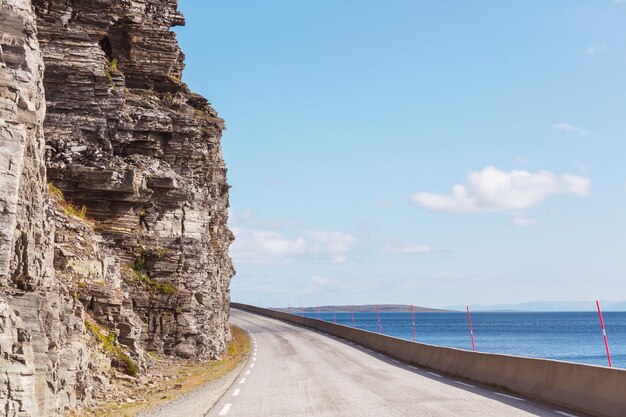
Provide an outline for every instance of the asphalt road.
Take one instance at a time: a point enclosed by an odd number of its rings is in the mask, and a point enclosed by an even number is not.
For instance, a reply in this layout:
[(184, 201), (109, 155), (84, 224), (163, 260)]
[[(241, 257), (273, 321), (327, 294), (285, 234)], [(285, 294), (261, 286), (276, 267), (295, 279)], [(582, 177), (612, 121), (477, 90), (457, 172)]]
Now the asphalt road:
[(575, 416), (550, 406), (511, 396), (415, 368), (343, 340), (268, 318), (237, 310), (232, 310), (231, 321), (251, 333), (253, 351), (244, 369), (235, 382), (207, 416), (252, 417), (406, 417), (466, 416), (487, 417), (543, 416), (550, 417)]

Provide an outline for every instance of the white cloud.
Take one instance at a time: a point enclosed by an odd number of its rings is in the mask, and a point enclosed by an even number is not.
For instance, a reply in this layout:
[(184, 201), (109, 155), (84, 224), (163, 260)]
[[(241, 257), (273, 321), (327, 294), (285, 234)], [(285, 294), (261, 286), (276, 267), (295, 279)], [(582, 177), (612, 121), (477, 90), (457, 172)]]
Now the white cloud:
[(538, 220), (533, 218), (520, 217), (516, 217), (513, 221), (513, 225), (520, 227), (527, 227), (534, 226), (538, 224)]
[(566, 174), (558, 176), (549, 171), (540, 171), (535, 173), (519, 170), (504, 172), (492, 167), (488, 167), (480, 171), (471, 171), (465, 185), (455, 185), (450, 194), (445, 195), (420, 192), (411, 196), (412, 202), (421, 207), (434, 211), (460, 213), (473, 213), (511, 211), (528, 209), (538, 205), (551, 196), (563, 195), (586, 196), (590, 194), (591, 181), (583, 177)]
[(258, 229), (251, 229), (232, 227), (231, 229), (235, 237), (235, 241), (231, 247), (230, 252), (231, 256), (237, 261), (261, 264), (288, 263), (298, 256), (305, 254), (307, 243), (303, 237), (290, 238), (286, 237), (275, 231)]
[[(586, 53), (589, 55), (595, 55), (605, 50), (607, 46), (599, 44), (595, 44), (590, 46), (586, 49)], [(624, 0), (622, 0), (623, 3)]]
[(435, 247), (428, 245), (421, 245), (409, 243), (392, 243), (383, 247), (382, 251), (386, 253), (405, 254), (424, 254), (431, 253), (435, 251)]
[(301, 259), (315, 259), (323, 262), (340, 263), (345, 263), (357, 239), (351, 235), (343, 232), (335, 232), (315, 231), (305, 232), (292, 237), (287, 236), (279, 231), (244, 227), (230, 226), (235, 236), (235, 241), (231, 247), (230, 254), (236, 262), (264, 265), (281, 264), (289, 264)]
[(621, 4), (625, 2), (626, 2), (626, 0), (613, 0), (613, 3), (617, 4)]
[(314, 231), (309, 233), (309, 235), (312, 241), (312, 252), (317, 253), (325, 253), (337, 255), (342, 255), (350, 252), (352, 246), (356, 241), (357, 239), (351, 235), (343, 232), (332, 232)]
[(589, 131), (583, 128), (574, 126), (568, 123), (557, 123), (552, 126), (553, 129), (560, 130), (574, 134), (581, 137), (587, 136), (591, 133)]

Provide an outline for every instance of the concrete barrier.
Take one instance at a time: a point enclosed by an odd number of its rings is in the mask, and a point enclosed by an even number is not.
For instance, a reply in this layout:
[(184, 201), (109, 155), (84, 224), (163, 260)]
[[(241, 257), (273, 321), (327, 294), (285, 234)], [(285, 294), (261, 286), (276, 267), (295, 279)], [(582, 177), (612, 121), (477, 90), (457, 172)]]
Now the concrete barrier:
[(237, 303), (231, 303), (231, 307), (319, 330), (386, 354), (391, 357), (431, 370), (494, 387), (535, 400), (542, 401), (598, 417), (626, 417), (626, 370), (550, 360), (469, 351), (417, 343), (329, 322)]

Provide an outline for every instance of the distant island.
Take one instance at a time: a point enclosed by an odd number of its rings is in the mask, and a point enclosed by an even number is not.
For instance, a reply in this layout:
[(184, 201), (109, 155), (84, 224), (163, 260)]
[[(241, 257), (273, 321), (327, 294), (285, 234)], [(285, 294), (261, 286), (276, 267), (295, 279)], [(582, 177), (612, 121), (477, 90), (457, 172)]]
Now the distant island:
[[(275, 308), (273, 310), (289, 312), (303, 312), (307, 313), (326, 312), (376, 312), (376, 305), (327, 305), (329, 306), (301, 307)], [(411, 312), (411, 306), (403, 304), (382, 304), (378, 306), (379, 311), (383, 313), (398, 312)], [(429, 312), (452, 312), (455, 310), (430, 308), (418, 306), (413, 306), (414, 312), (418, 313)]]

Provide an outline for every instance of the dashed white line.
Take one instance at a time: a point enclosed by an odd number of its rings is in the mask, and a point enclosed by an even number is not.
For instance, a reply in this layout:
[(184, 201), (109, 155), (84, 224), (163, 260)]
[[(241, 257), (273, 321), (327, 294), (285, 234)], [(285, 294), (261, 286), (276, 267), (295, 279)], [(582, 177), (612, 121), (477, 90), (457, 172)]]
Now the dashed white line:
[(253, 357), (252, 360), (254, 363), (256, 361), (256, 357)]
[(365, 349), (369, 352), (373, 352), (371, 349), (367, 348)]
[(555, 413), (559, 414), (566, 417), (576, 417), (578, 416), (561, 411), (555, 411)]
[(384, 358), (385, 356), (385, 355), (378, 353), (377, 354), (377, 355)]
[(255, 364), (254, 363), (250, 365), (250, 368), (254, 368)]
[(248, 369), (245, 373), (245, 375), (250, 375), (251, 371), (249, 370)]
[(225, 404), (221, 411), (220, 410), (219, 416), (223, 416), (227, 415), (227, 414), (230, 409), (232, 405), (231, 403), (227, 403), (229, 404)]
[(393, 362), (397, 364), (401, 364), (399, 363), (401, 362), (395, 359), (392, 359), (392, 363)]
[(241, 390), (238, 388), (234, 390), (232, 396), (235, 397), (239, 395)]
[(418, 368), (414, 366), (408, 365), (408, 368), (415, 370), (418, 370)]
[(438, 374), (431, 372), (426, 372), (430, 375), (434, 376), (438, 378), (442, 378), (442, 376)]
[(246, 382), (246, 378), (242, 378), (239, 383), (240, 384), (244, 384)]
[(496, 392), (494, 392), (494, 394), (500, 396), (520, 401), (527, 401), (524, 399), (513, 396), (502, 393)]
[(476, 388), (475, 386), (470, 384), (459, 381), (455, 381), (457, 384), (462, 385), (467, 387)]

